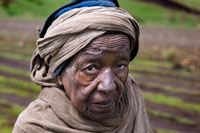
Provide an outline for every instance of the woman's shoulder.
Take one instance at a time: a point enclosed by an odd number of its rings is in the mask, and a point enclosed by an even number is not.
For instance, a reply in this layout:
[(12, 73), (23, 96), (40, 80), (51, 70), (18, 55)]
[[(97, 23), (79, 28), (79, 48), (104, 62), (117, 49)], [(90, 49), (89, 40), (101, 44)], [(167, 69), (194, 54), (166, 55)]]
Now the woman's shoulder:
[(43, 132), (45, 128), (46, 127), (42, 127), (39, 123), (46, 120), (47, 119), (49, 115), (53, 115), (53, 113), (50, 108), (50, 105), (47, 103), (39, 99), (36, 99), (36, 100), (30, 103), (26, 109), (22, 112), (21, 113), (18, 117), (13, 129), (13, 133), (34, 133), (39, 131)]

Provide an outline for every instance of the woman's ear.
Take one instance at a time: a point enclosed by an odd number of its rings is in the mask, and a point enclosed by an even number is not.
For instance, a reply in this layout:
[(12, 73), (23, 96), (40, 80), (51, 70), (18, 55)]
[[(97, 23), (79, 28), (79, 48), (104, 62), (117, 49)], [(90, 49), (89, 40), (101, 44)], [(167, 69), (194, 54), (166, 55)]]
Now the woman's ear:
[(61, 87), (63, 84), (63, 77), (59, 75), (58, 78), (58, 82)]

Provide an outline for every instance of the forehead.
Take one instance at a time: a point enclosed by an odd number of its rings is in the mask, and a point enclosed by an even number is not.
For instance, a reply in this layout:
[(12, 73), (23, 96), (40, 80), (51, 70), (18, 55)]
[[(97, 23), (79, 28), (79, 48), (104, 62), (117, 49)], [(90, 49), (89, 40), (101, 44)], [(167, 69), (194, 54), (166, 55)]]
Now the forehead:
[(109, 35), (104, 35), (99, 37), (95, 39), (83, 49), (72, 58), (71, 58), (69, 67), (70, 66), (76, 66), (82, 64), (83, 64), (86, 62), (91, 62), (89, 61), (95, 62), (108, 60), (109, 61), (121, 60), (121, 59), (125, 60), (130, 61), (131, 45), (129, 39), (126, 35), (120, 34), (107, 34)]
[(92, 41), (83, 51), (83, 52), (87, 51), (91, 51), (92, 49), (92, 51), (97, 50), (95, 51), (102, 50), (106, 50), (111, 52), (113, 50), (121, 49), (121, 50), (125, 49), (123, 50), (130, 50), (130, 45), (129, 38), (126, 36), (122, 34), (107, 34), (109, 35), (104, 35), (97, 38)]

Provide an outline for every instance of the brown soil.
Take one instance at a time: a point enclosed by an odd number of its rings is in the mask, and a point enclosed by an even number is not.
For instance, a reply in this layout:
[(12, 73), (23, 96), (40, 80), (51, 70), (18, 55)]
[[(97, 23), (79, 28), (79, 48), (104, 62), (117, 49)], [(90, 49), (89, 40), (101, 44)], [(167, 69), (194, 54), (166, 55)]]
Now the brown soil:
[(0, 56), (0, 64), (3, 65), (16, 68), (16, 69), (20, 69), (25, 71), (29, 71), (29, 61), (22, 60), (18, 60), (4, 57)]
[(166, 105), (167, 104), (159, 104), (159, 107), (158, 104), (153, 103), (149, 101), (146, 101), (145, 103), (148, 108), (152, 109), (165, 113), (173, 114), (173, 115), (181, 117), (188, 118), (194, 121), (198, 122), (200, 121), (200, 117), (196, 117), (200, 115), (196, 112), (189, 112), (181, 110), (179, 108)]
[(198, 29), (185, 29), (169, 28), (153, 27), (149, 27), (143, 26), (145, 27), (141, 27), (141, 33), (140, 40), (140, 44), (146, 46), (154, 44), (156, 45), (167, 46), (167, 47), (171, 46), (187, 48), (192, 49), (196, 48), (200, 48), (199, 38), (200, 32), (200, 30)]
[[(8, 33), (16, 32), (21, 33), (19, 32), (24, 33), (30, 35), (37, 35), (37, 29), (42, 27), (42, 21), (25, 20), (21, 20), (13, 19), (12, 20), (8, 19), (1, 19), (0, 22), (0, 28), (2, 32), (10, 32)], [(18, 36), (23, 36), (23, 34), (22, 34)]]
[(30, 98), (21, 97), (17, 95), (11, 94), (1, 94), (0, 92), (0, 101), (2, 99), (6, 99), (6, 100), (11, 102), (14, 103), (15, 103), (22, 106), (26, 106), (32, 101), (34, 100)]
[(181, 124), (174, 121), (173, 119), (169, 120), (170, 119), (166, 120), (165, 118), (152, 116), (151, 115), (149, 116), (151, 123), (152, 127), (157, 128), (155, 127), (167, 130), (174, 130), (178, 131), (182, 133), (199, 133), (200, 131), (196, 126), (197, 125), (191, 125)]
[(29, 82), (31, 82), (31, 79), (29, 77), (21, 75), (18, 75), (6, 72), (0, 70), (0, 75), (6, 77), (13, 78), (26, 81)]
[(187, 80), (183, 78), (177, 78), (170, 75), (169, 77), (165, 76), (166, 75), (152, 73), (148, 72), (144, 72), (143, 70), (143, 72), (133, 71), (133, 75), (134, 77), (134, 73), (142, 75), (141, 77), (136, 77), (135, 75), (135, 77), (139, 83), (144, 83), (149, 82), (159, 84), (170, 86), (174, 88), (178, 88), (194, 90), (200, 92), (200, 83), (199, 81)]
[(38, 92), (36, 92), (36, 91), (29, 88), (25, 88), (20, 86), (16, 86), (12, 84), (5, 84), (7, 85), (3, 84), (8, 87), (13, 88), (20, 90), (29, 92), (34, 95), (34, 94), (38, 94)]
[[(181, 29), (154, 27), (146, 27), (142, 26), (140, 29), (140, 35), (141, 33), (140, 40), (140, 44), (143, 45), (150, 45), (154, 44), (159, 45), (171, 45), (182, 46), (190, 48), (200, 48), (199, 38), (200, 30), (196, 29)], [(44, 25), (42, 21), (33, 21), (21, 20), (5, 19), (1, 19), (0, 22), (0, 27), (1, 31), (0, 36), (0, 40), (5, 40), (6, 38), (5, 33), (12, 36), (7, 40), (9, 40), (14, 39), (19, 41), (26, 40), (32, 40), (34, 44), (38, 35), (37, 36), (37, 31), (36, 29), (40, 28)]]

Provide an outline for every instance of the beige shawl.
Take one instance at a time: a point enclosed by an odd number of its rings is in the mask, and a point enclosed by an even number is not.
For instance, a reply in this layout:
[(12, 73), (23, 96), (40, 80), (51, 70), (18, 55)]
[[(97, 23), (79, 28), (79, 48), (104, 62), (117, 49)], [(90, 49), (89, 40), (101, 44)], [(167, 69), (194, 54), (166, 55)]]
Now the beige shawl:
[(13, 133), (47, 133), (53, 132), (58, 133), (89, 133), (93, 132), (106, 133), (152, 133), (152, 131), (148, 120), (144, 103), (139, 89), (134, 80), (129, 76), (127, 81), (126, 88), (120, 101), (121, 106), (118, 109), (119, 113), (119, 117), (112, 119), (108, 119), (101, 122), (96, 122), (88, 120), (80, 116), (76, 110), (73, 107), (70, 100), (66, 97), (64, 92), (58, 88), (52, 87), (47, 87), (42, 90), (40, 94), (38, 99), (31, 103), (28, 107), (24, 112), (20, 114), (13, 130)]
[(17, 120), (13, 130), (14, 133), (24, 133), (22, 132), (35, 133), (53, 132), (62, 133), (86, 133), (91, 132), (116, 133), (151, 133), (152, 131), (148, 120), (144, 103), (139, 89), (135, 82), (130, 75), (128, 77), (125, 90), (120, 100), (119, 105), (117, 108), (118, 117), (113, 119), (108, 119), (101, 122), (97, 122), (91, 121), (82, 117), (78, 113), (73, 107), (70, 100), (66, 97), (64, 92), (58, 88), (57, 79), (53, 73), (58, 66), (85, 47), (95, 38), (103, 34), (107, 31), (121, 31), (131, 36), (132, 40), (132, 50), (137, 45), (139, 34), (139, 29), (135, 20), (125, 11), (119, 8), (103, 7), (85, 7), (83, 8), (74, 9), (63, 14), (56, 20), (53, 23), (49, 28), (45, 36), (37, 40), (37, 48), (34, 54), (31, 64), (31, 76), (32, 80), (43, 88), (38, 99), (32, 102), (20, 115)]

